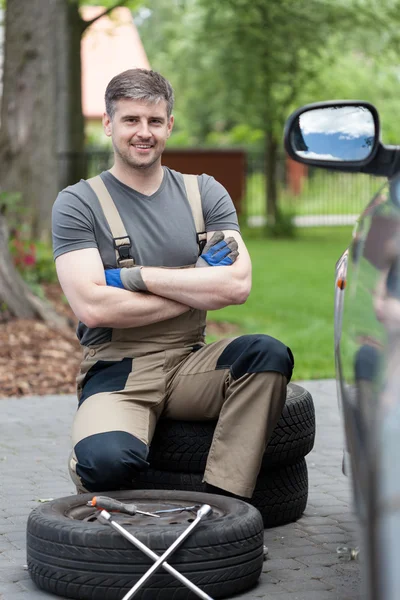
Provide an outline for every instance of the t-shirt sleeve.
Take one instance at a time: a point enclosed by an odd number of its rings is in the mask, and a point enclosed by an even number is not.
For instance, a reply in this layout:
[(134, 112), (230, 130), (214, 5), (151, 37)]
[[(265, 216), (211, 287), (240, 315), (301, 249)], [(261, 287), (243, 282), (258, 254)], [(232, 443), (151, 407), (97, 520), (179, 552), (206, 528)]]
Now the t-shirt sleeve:
[(53, 251), (54, 259), (63, 254), (75, 250), (90, 248), (99, 248), (95, 238), (93, 216), (87, 205), (75, 194), (67, 189), (60, 192), (53, 206), (52, 213), (52, 229)]
[(240, 231), (237, 215), (233, 202), (225, 187), (216, 181), (214, 177), (203, 174), (198, 177), (199, 185), (202, 201), (203, 213), (206, 231), (229, 230)]

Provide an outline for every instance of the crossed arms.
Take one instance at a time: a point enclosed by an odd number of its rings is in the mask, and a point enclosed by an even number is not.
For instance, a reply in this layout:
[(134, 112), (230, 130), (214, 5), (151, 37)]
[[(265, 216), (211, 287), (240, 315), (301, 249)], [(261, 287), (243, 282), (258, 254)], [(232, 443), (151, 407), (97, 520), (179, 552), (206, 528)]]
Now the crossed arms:
[[(235, 231), (224, 231), (225, 237), (233, 236), (238, 244), (239, 256), (232, 265), (191, 269), (174, 269), (150, 267), (143, 267), (141, 271), (142, 277), (150, 293), (134, 292), (106, 285), (104, 269), (98, 250), (93, 248), (73, 251), (59, 256), (56, 260), (56, 268), (60, 283), (74, 313), (89, 328), (100, 327), (125, 328), (142, 326), (175, 317), (193, 308), (208, 310), (214, 310), (233, 304), (241, 304), (245, 302), (251, 290), (251, 261), (244, 243), (239, 233)], [(209, 232), (207, 236), (208, 241), (214, 233)]]

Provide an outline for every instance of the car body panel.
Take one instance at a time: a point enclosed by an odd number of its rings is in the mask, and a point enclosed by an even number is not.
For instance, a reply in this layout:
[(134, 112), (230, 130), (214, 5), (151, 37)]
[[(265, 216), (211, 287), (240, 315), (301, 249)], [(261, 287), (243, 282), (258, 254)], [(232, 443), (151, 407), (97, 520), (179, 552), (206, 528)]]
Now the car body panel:
[(400, 300), (399, 277), (395, 282), (388, 279), (392, 265), (398, 262), (400, 254), (400, 187), (396, 179), (386, 184), (373, 199), (361, 215), (353, 232), (353, 241), (337, 263), (335, 294), (335, 354), (339, 401), (345, 429), (346, 449), (350, 457), (355, 505), (362, 527), (368, 586), (366, 596), (375, 600), (393, 600), (400, 597), (400, 571), (394, 556), (400, 557)]
[(338, 397), (344, 427), (346, 464), (353, 486), (354, 505), (362, 527), (361, 553), (363, 571), (361, 597), (366, 600), (398, 600), (400, 596), (400, 447), (400, 146), (386, 146), (380, 142), (379, 114), (371, 104), (355, 100), (337, 101), (333, 100), (304, 106), (296, 110), (287, 120), (284, 141), (287, 152), (294, 160), (332, 170), (373, 174), (387, 178), (387, 182), (367, 205), (357, 221), (348, 247), (337, 262), (335, 284), (335, 327), (334, 342)]

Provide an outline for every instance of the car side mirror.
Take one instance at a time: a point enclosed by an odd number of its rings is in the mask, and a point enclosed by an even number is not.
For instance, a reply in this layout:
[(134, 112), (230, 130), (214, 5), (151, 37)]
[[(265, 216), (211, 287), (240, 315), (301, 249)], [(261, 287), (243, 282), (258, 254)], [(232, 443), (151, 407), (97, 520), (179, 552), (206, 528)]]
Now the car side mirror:
[(325, 167), (362, 167), (366, 165), (374, 158), (380, 143), (380, 128), (378, 112), (374, 106), (366, 102), (354, 101), (331, 101), (304, 106), (293, 113), (289, 118), (286, 125), (284, 141), (286, 150), (293, 159), (307, 164)]

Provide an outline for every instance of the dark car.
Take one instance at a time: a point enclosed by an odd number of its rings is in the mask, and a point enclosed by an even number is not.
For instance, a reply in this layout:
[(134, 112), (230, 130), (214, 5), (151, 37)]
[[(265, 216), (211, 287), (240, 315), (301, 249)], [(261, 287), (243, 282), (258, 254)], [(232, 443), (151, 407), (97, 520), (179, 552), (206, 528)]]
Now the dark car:
[(383, 145), (380, 140), (379, 116), (375, 107), (367, 102), (353, 101), (329, 101), (305, 106), (293, 113), (287, 122), (285, 132), (285, 149), (294, 160), (310, 165), (350, 172), (359, 172), (387, 177), (386, 183), (361, 214), (353, 231), (353, 237), (336, 266), (335, 295), (335, 353), (339, 403), (344, 425), (346, 445), (344, 462), (352, 480), (355, 506), (362, 528), (361, 550), (363, 574), (362, 598), (370, 600), (400, 600), (400, 147)]

